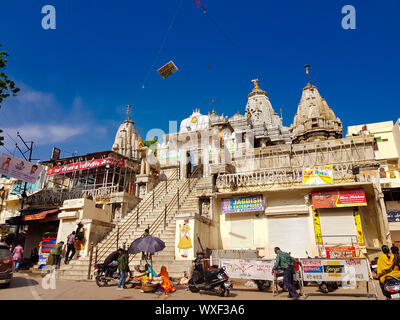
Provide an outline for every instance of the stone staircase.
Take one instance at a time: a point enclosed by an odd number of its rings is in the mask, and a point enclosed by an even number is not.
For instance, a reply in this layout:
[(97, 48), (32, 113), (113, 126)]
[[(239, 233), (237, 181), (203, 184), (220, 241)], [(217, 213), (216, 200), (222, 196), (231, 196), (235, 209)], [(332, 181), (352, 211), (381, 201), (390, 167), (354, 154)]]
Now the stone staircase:
[[(196, 185), (199, 179), (195, 178), (184, 180), (178, 180), (176, 175), (172, 174), (166, 182), (163, 181), (158, 184), (153, 191), (149, 192), (139, 204), (128, 215), (124, 217), (110, 233), (106, 235), (104, 239), (97, 244), (97, 261), (102, 262), (108, 255), (119, 247), (126, 246), (126, 250), (134, 240), (140, 237), (149, 226), (151, 235), (161, 238), (166, 243), (166, 248), (153, 256), (153, 266), (156, 271), (160, 270), (162, 265), (166, 265), (171, 277), (182, 277), (185, 272), (189, 272), (191, 268), (191, 261), (175, 261), (175, 216), (177, 212), (192, 212), (197, 209)], [(88, 278), (89, 261), (89, 257), (83, 257), (78, 260), (72, 260), (68, 265), (62, 264), (57, 273), (57, 278), (64, 279), (82, 280)], [(132, 271), (134, 271), (134, 265), (138, 265), (142, 254), (138, 254), (135, 256), (130, 255), (130, 266)], [(94, 264), (96, 249), (94, 249), (92, 263)], [(154, 194), (154, 210), (153, 207), (153, 192)], [(180, 206), (178, 209), (178, 196)], [(93, 266), (90, 273), (93, 274)]]

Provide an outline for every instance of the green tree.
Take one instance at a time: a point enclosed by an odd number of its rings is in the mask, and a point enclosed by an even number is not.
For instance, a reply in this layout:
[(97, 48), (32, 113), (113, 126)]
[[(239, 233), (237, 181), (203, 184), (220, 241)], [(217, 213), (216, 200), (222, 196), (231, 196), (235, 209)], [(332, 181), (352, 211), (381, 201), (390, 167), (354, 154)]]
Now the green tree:
[(147, 147), (152, 150), (152, 152), (156, 155), (157, 155), (156, 150), (157, 152), (157, 146), (158, 138), (156, 137), (152, 137), (154, 138), (150, 140), (146, 140), (142, 142), (143, 146)]
[[(0, 51), (0, 107), (1, 109), (1, 104), (6, 97), (7, 99), (10, 95), (15, 96), (20, 90), (20, 89), (16, 87), (14, 81), (10, 80), (3, 70), (5, 69), (7, 61), (7, 57), (10, 55), (8, 53), (4, 51)], [(2, 46), (0, 43), (0, 47)]]
[[(8, 53), (4, 51), (0, 51), (0, 107), (1, 109), (1, 104), (6, 97), (7, 99), (10, 95), (15, 96), (20, 90), (20, 89), (16, 87), (14, 81), (10, 80), (4, 71), (7, 62), (7, 58), (9, 55)], [(3, 140), (4, 142), (4, 137), (0, 135), (0, 146), (4, 145)], [(0, 134), (4, 131), (0, 129)], [(2, 46), (0, 43), (0, 47)]]

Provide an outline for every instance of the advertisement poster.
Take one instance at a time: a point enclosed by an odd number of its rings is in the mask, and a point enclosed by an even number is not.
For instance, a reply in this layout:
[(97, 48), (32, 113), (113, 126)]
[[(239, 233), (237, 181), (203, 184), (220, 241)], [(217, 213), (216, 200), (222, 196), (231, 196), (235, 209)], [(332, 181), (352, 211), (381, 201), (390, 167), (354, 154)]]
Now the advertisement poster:
[(357, 235), (359, 246), (365, 246), (365, 244), (363, 232), (361, 220), (360, 213), (358, 209), (353, 209), (353, 213), (356, 225), (357, 231)]
[(264, 211), (264, 200), (263, 195), (257, 195), (255, 196), (238, 197), (230, 198), (224, 198), (221, 200), (222, 212), (223, 214), (230, 213), (249, 212), (260, 211)]
[(326, 166), (309, 167), (305, 167), (304, 166), (302, 176), (303, 174), (303, 184), (306, 185), (320, 185), (333, 184), (333, 166), (331, 165), (324, 165)]
[(125, 160), (115, 160), (111, 158), (103, 158), (105, 159), (100, 159), (80, 162), (69, 164), (64, 165), (56, 167), (50, 168), (47, 170), (46, 175), (50, 175), (66, 173), (87, 169), (95, 168), (107, 165), (108, 164), (116, 166), (124, 167), (125, 165)]
[(316, 243), (318, 245), (322, 245), (323, 243), (322, 239), (322, 235), (320, 221), (319, 215), (317, 210), (313, 207), (312, 208), (313, 218), (314, 224), (314, 228)]
[(325, 191), (312, 192), (312, 200), (314, 208), (329, 208), (344, 207), (363, 206), (367, 206), (366, 196), (364, 190), (360, 188), (360, 189), (337, 190)]
[(28, 183), (35, 184), (40, 175), (42, 169), (42, 165), (32, 163), (25, 160), (20, 159), (7, 154), (3, 153), (0, 159), (0, 174), (20, 180)]
[(45, 267), (46, 265), (47, 260), (49, 255), (49, 253), (43, 253), (39, 255), (38, 268), (39, 270)]
[(225, 267), (227, 275), (231, 278), (236, 279), (266, 280), (273, 281), (272, 269), (276, 260), (254, 260), (232, 259), (226, 259), (222, 258), (220, 261), (220, 267)]
[(355, 247), (325, 247), (327, 258), (349, 258), (356, 257), (356, 251)]
[(303, 267), (303, 273), (304, 281), (347, 281), (351, 280), (362, 281), (369, 281), (369, 277), (368, 264), (366, 259), (353, 259), (300, 259)]

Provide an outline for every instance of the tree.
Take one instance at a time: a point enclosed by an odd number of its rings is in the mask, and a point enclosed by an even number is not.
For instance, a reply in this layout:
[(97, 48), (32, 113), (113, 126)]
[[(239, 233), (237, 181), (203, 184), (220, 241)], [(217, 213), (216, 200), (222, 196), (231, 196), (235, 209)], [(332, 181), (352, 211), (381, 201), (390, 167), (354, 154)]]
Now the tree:
[[(1, 109), (1, 104), (5, 98), (7, 98), (11, 95), (16, 97), (16, 93), (20, 91), (20, 89), (16, 87), (14, 81), (10, 80), (6, 74), (2, 71), (5, 69), (7, 61), (8, 53), (4, 51), (0, 51), (0, 107)], [(0, 146), (4, 145), (3, 140), (4, 142), (4, 137), (0, 135)], [(0, 129), (0, 134), (4, 131)], [(0, 43), (0, 47), (2, 46)]]
[(147, 140), (143, 141), (143, 146), (148, 147), (156, 156), (157, 154), (157, 145), (158, 139), (157, 137), (153, 137), (151, 140)]
[[(2, 71), (5, 69), (7, 61), (7, 57), (10, 55), (8, 53), (4, 51), (0, 51), (0, 107), (1, 109), (1, 104), (6, 97), (7, 99), (10, 95), (15, 96), (20, 90), (19, 88), (15, 87), (15, 85), (14, 81), (10, 80), (6, 74)], [(2, 46), (0, 43), (0, 47)]]

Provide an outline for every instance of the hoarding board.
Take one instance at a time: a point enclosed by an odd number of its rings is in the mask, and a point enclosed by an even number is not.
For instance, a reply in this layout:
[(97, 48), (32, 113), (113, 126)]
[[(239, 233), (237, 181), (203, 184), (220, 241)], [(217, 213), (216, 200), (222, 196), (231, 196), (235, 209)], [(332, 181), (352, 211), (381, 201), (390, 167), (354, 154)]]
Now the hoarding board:
[(35, 184), (40, 175), (43, 167), (41, 165), (32, 163), (28, 161), (3, 153), (0, 159), (0, 174), (20, 180), (28, 183)]
[(314, 208), (329, 208), (344, 207), (363, 206), (367, 206), (366, 196), (363, 189), (359, 188), (359, 189), (336, 190), (326, 191), (318, 191), (312, 192), (312, 200)]
[(303, 277), (304, 281), (353, 281), (351, 280), (360, 281), (369, 281), (369, 276), (368, 263), (366, 259), (356, 259), (301, 259)]
[(232, 259), (220, 258), (220, 267), (225, 267), (227, 275), (231, 278), (236, 279), (262, 280), (274, 281), (274, 277), (272, 273), (272, 269), (276, 260), (271, 259), (269, 260), (256, 260)]
[(327, 258), (349, 258), (356, 257), (356, 250), (354, 246), (352, 247), (325, 247), (326, 254)]
[(304, 166), (302, 175), (303, 177), (303, 185), (320, 185), (333, 184), (333, 166), (331, 165), (326, 165), (324, 166), (309, 167), (305, 167)]
[(257, 195), (253, 196), (238, 197), (228, 198), (223, 198), (221, 201), (222, 213), (224, 214), (228, 213), (251, 212), (264, 211), (264, 200), (263, 195)]

